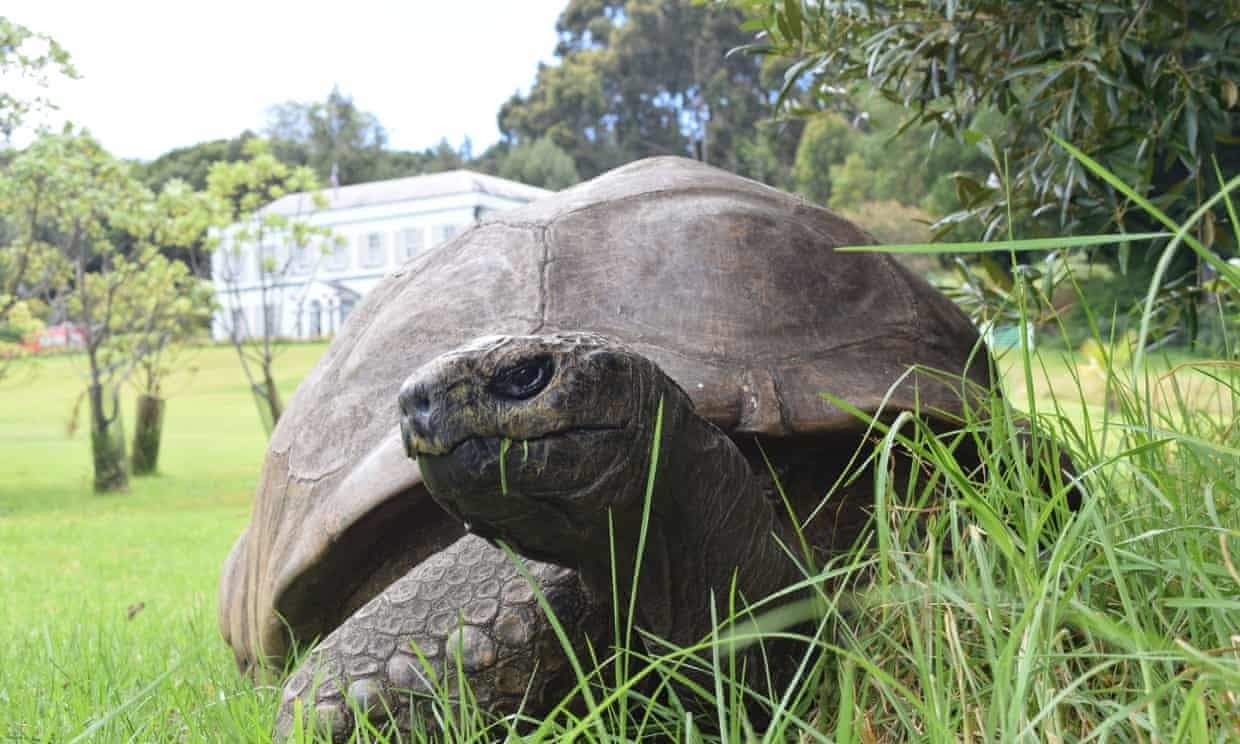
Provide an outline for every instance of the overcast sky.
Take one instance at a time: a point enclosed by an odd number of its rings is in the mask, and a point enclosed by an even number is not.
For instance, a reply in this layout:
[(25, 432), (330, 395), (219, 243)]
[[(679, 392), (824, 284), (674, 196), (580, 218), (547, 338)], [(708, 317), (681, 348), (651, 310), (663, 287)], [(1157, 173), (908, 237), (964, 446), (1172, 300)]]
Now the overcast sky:
[[(501, 104), (516, 90), (528, 91), (540, 60), (550, 62), (555, 42), (554, 21), (568, 0), (358, 0), (336, 1), (209, 0), (202, 2), (131, 0), (4, 0), (0, 13), (28, 28), (51, 35), (71, 53), (82, 79), (56, 82), (48, 94), (60, 107), (59, 116), (88, 127), (112, 153), (120, 157), (150, 159), (170, 149), (264, 127), (267, 107), (282, 101), (323, 101), (335, 84), (361, 108), (377, 115), (395, 149), (425, 149), (445, 137), (455, 146), (468, 134), (477, 153), (499, 138), (495, 117)], [(15, 81), (0, 81), (11, 90)]]

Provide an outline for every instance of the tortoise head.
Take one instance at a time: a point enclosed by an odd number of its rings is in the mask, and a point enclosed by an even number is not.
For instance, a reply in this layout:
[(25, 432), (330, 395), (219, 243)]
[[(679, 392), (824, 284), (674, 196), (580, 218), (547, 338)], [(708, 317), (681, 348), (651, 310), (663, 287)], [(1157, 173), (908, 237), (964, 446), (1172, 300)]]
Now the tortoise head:
[(528, 557), (579, 567), (608, 546), (609, 510), (613, 519), (640, 512), (656, 414), (661, 397), (673, 396), (689, 411), (692, 407), (687, 396), (648, 359), (606, 338), (590, 334), (559, 334), (547, 336), (513, 336), (481, 339), (428, 362), (408, 377), (399, 394), (402, 434), (408, 454), (416, 459), (433, 498), (480, 536), (507, 540)]

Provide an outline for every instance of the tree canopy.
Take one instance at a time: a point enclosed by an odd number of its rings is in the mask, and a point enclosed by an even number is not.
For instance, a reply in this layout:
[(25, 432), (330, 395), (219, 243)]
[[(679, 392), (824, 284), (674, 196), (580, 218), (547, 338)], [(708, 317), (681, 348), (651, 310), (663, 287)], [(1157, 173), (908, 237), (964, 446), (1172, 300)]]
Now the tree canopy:
[[(530, 93), (514, 95), (499, 111), (499, 127), (509, 145), (530, 144), (545, 137), (569, 154), (582, 178), (590, 178), (617, 165), (644, 157), (669, 154), (695, 157), (743, 174), (760, 176), (773, 168), (769, 140), (781, 127), (759, 125), (768, 115), (773, 89), (758, 58), (728, 54), (729, 50), (745, 43), (749, 37), (740, 27), (742, 17), (736, 9), (716, 4), (691, 3), (686, 0), (571, 0), (557, 21), (556, 64), (541, 65)], [(795, 136), (784, 138), (784, 154), (790, 155), (796, 143)]]
[[(1005, 235), (1008, 214), (1038, 216), (1045, 232), (1139, 231), (1147, 226), (1145, 215), (1109, 184), (1090, 175), (1046, 134), (1068, 141), (1143, 192), (1175, 219), (1184, 219), (1218, 188), (1211, 163), (1218, 161), (1224, 173), (1240, 168), (1236, 123), (1240, 69), (1240, 2), (1183, 0), (1070, 3), (1013, 3), (1000, 0), (927, 0), (919, 3), (869, 2), (770, 3), (765, 0), (733, 0), (751, 17), (746, 27), (760, 36), (746, 51), (792, 62), (780, 96), (785, 104), (821, 108), (843, 106), (858, 89), (873, 89), (906, 109), (908, 126), (928, 125), (945, 135), (984, 146), (1000, 182), (966, 179), (959, 183), (965, 215), (980, 219), (987, 235)], [(1003, 114), (1008, 126), (985, 135), (977, 130), (977, 115), (990, 109)], [(1222, 248), (1217, 213), (1199, 223), (1202, 241)]]
[(32, 81), (34, 90), (31, 95), (18, 94), (6, 89), (0, 89), (0, 134), (6, 143), (30, 112), (52, 106), (51, 102), (36, 92), (47, 85), (49, 75), (54, 74), (76, 77), (77, 73), (66, 50), (48, 35), (38, 33), (5, 17), (0, 15), (0, 78), (14, 79), (18, 78)]
[(193, 323), (210, 303), (209, 290), (198, 285), (181, 263), (167, 261), (158, 248), (185, 245), (197, 239), (206, 220), (201, 201), (180, 182), (170, 182), (157, 196), (135, 178), (128, 165), (114, 158), (86, 133), (67, 128), (59, 134), (43, 133), (0, 171), (0, 222), (9, 227), (0, 243), (0, 273), (8, 278), (3, 295), (20, 298), (41, 295), (54, 317), (71, 322), (81, 334), (85, 360), (96, 490), (124, 490), (128, 481), (118, 388), (143, 358), (163, 348), (169, 337), (158, 329)]
[(233, 162), (243, 159), (246, 143), (257, 136), (253, 132), (246, 131), (234, 138), (213, 140), (171, 150), (148, 162), (135, 163), (135, 175), (151, 188), (157, 188), (174, 179), (186, 182), (192, 189), (201, 191), (206, 188), (207, 178), (211, 165), (216, 162)]
[(289, 165), (309, 167), (321, 183), (330, 183), (334, 172), (337, 184), (345, 185), (440, 171), (464, 167), (468, 157), (446, 140), (422, 151), (390, 150), (386, 131), (375, 115), (358, 107), (349, 96), (334, 88), (324, 101), (287, 101), (271, 107), (267, 127), (262, 135), (246, 130), (234, 138), (210, 141), (172, 150), (147, 163), (136, 163), (138, 176), (149, 186), (155, 188), (174, 178), (182, 180), (197, 190), (206, 190), (209, 170), (215, 162), (233, 163), (245, 160), (248, 143), (256, 139), (266, 139), (275, 157)]
[(498, 176), (553, 190), (563, 189), (580, 181), (576, 166), (571, 156), (558, 146), (547, 136), (530, 143), (523, 143), (510, 149), (499, 159)]

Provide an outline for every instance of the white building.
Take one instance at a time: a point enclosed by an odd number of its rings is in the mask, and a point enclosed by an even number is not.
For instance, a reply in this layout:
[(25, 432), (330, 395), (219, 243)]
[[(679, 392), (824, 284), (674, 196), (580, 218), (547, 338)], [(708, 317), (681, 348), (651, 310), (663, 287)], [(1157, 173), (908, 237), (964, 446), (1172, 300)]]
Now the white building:
[(240, 227), (226, 229), (212, 258), (212, 275), (220, 307), (212, 322), (214, 339), (226, 340), (235, 332), (240, 337), (262, 336), (265, 326), (273, 336), (312, 338), (335, 334), (358, 300), (377, 284), (382, 277), (411, 258), (446, 241), (485, 215), (514, 208), (547, 195), (548, 191), (509, 180), (463, 170), (451, 171), (321, 190), (328, 207), (317, 209), (307, 193), (288, 194), (260, 210), (260, 214), (279, 214), (330, 228), (338, 240), (331, 242), (316, 237), (308, 246), (294, 246), (281, 235), (272, 235), (260, 251), (229, 239)]

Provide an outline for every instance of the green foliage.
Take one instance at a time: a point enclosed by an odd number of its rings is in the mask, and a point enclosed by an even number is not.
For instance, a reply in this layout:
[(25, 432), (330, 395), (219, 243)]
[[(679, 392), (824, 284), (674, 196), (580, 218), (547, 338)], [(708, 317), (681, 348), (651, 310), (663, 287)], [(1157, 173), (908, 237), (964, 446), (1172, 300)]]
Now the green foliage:
[(577, 170), (589, 179), (625, 161), (627, 157), (621, 150), (613, 133), (600, 125), (609, 112), (606, 106), (603, 80), (598, 68), (603, 66), (607, 56), (599, 50), (582, 50), (565, 57), (557, 65), (540, 65), (534, 85), (527, 96), (516, 94), (503, 105), (498, 115), (501, 130), (510, 144), (547, 138), (573, 157)]
[(377, 173), (387, 141), (386, 131), (373, 114), (360, 110), (350, 97), (334, 87), (325, 101), (305, 103), (290, 101), (274, 106), (269, 110), (267, 134), (271, 140), (274, 154), (282, 161), (307, 165), (325, 182), (335, 169), (339, 184), (352, 184), (390, 176)]
[[(1193, 222), (1193, 238), (1212, 255), (1237, 255), (1230, 215), (1217, 202), (1199, 219), (1189, 219), (1215, 193), (1213, 167), (1230, 176), (1240, 168), (1236, 127), (1240, 98), (1235, 81), (1240, 77), (1240, 1), (1221, 2), (1009, 3), (992, 0), (933, 0), (923, 3), (769, 2), (734, 0), (751, 17), (746, 26), (759, 34), (746, 50), (791, 63), (780, 97), (782, 110), (855, 109), (857, 98), (874, 90), (903, 109), (902, 139), (935, 134), (938, 140), (980, 147), (985, 159), (945, 181), (918, 182), (922, 170), (902, 165), (886, 172), (927, 194), (926, 211), (942, 217), (935, 227), (936, 239), (953, 233), (957, 239), (1151, 232), (1162, 224), (1141, 202), (1149, 202), (1174, 223)], [(1224, 319), (1203, 287), (1213, 274), (1205, 253), (1174, 251), (1170, 263), (1160, 268), (1159, 243), (1121, 244), (1087, 249), (1091, 260), (1104, 260), (1137, 280), (1127, 286), (1144, 287), (1157, 272), (1159, 316), (1180, 323), (1176, 343), (1217, 340)], [(872, 159), (855, 159), (841, 170), (841, 199), (861, 199), (881, 176)], [(1104, 179), (1054, 141), (1070, 143), (1117, 180)], [(1027, 255), (997, 256), (998, 263), (1024, 263)], [(986, 117), (999, 117), (998, 126), (987, 126)], [(1127, 308), (1139, 294), (1123, 298)]]
[(133, 361), (134, 369), (128, 381), (144, 394), (161, 398), (166, 396), (164, 381), (175, 372), (185, 367), (184, 353), (189, 342), (206, 328), (215, 304), (214, 289), (211, 284), (195, 277), (184, 262), (169, 260), (161, 255), (154, 255), (143, 271), (132, 279), (120, 301), (125, 304), (119, 310), (142, 320), (132, 324), (128, 333), (116, 337), (114, 344), (122, 354)]
[[(1143, 193), (1156, 195), (1159, 208), (1181, 221), (1210, 194), (1207, 166), (1217, 157), (1225, 173), (1240, 167), (1235, 130), (1240, 69), (1240, 5), (1234, 0), (1211, 2), (1015, 3), (992, 0), (930, 0), (924, 3), (867, 2), (773, 3), (763, 0), (734, 0), (751, 18), (747, 26), (762, 33), (747, 49), (793, 62), (780, 97), (817, 106), (836, 106), (844, 89), (863, 83), (907, 109), (909, 124), (927, 124), (963, 142), (984, 142), (994, 169), (1006, 181), (1001, 187), (971, 178), (960, 183), (963, 214), (982, 223), (986, 238), (1008, 235), (1008, 215), (1031, 216), (1046, 233), (1147, 230), (1151, 222), (1123, 193), (1096, 177), (1041, 134), (1047, 130), (1077, 146)], [(1217, 227), (1223, 215), (1211, 212), (1196, 228), (1203, 243), (1216, 250), (1235, 250)], [(977, 116), (990, 107), (1005, 115), (1009, 126), (988, 136), (977, 128)], [(965, 221), (959, 217), (943, 224), (946, 230)]]
[(157, 197), (134, 179), (126, 166), (105, 153), (89, 136), (70, 134), (42, 137), (16, 159), (5, 182), (21, 198), (10, 203), (19, 211), (9, 213), (17, 224), (25, 223), (29, 230), (17, 243), (41, 245), (38, 236), (47, 237), (48, 260), (61, 266), (54, 307), (84, 328), (98, 383), (125, 378), (136, 364), (165, 347), (172, 336), (185, 337), (183, 330), (197, 325), (211, 305), (210, 290), (192, 278), (184, 263), (165, 258), (158, 249), (183, 247), (198, 240), (210, 218), (210, 204), (179, 181), (169, 182)]
[(44, 328), (46, 324), (31, 311), (29, 302), (22, 300), (17, 300), (13, 305), (0, 327), (0, 340), (15, 342), (20, 342), (28, 335)]
[[(493, 163), (470, 163), (467, 143), (459, 150), (445, 140), (423, 151), (401, 151), (389, 149), (386, 131), (375, 115), (359, 108), (348, 95), (334, 88), (324, 101), (312, 102), (289, 101), (270, 107), (266, 132), (269, 148), (277, 159), (291, 166), (307, 166), (321, 183), (330, 183), (334, 167), (338, 184), (346, 185), (454, 169), (468, 166), (491, 172)], [(206, 190), (210, 167), (217, 162), (237, 162), (247, 159), (247, 143), (260, 137), (247, 131), (231, 139), (210, 141), (172, 150), (147, 163), (134, 164), (139, 178), (151, 188), (157, 188), (173, 178), (185, 181), (195, 190)]]
[[(857, 209), (866, 203), (894, 202), (917, 208), (936, 217), (947, 215), (958, 206), (955, 191), (959, 179), (984, 180), (992, 165), (980, 148), (940, 136), (927, 128), (902, 129), (901, 109), (874, 95), (858, 99), (859, 108), (852, 112), (857, 124), (851, 124), (840, 111), (827, 111), (810, 117), (799, 144), (793, 175), (796, 190), (816, 202), (837, 209)], [(982, 131), (993, 132), (1003, 128), (1002, 118), (990, 111), (979, 115), (975, 125)]]
[(217, 162), (233, 162), (245, 158), (245, 143), (256, 136), (247, 131), (232, 139), (220, 139), (174, 149), (162, 154), (150, 162), (134, 163), (135, 175), (152, 190), (157, 190), (169, 181), (178, 180), (185, 182), (192, 190), (201, 191), (206, 189), (210, 166)]
[(499, 125), (508, 145), (531, 144), (546, 137), (571, 156), (578, 173), (585, 179), (637, 158), (666, 154), (692, 156), (742, 174), (766, 177), (782, 173), (778, 163), (789, 161), (799, 127), (757, 127), (757, 123), (766, 115), (769, 87), (763, 67), (757, 59), (725, 53), (747, 40), (739, 27), (740, 15), (733, 9), (716, 4), (691, 3), (687, 0), (571, 0), (558, 20), (557, 64), (541, 66), (529, 95), (515, 94), (499, 111)]
[(31, 303), (19, 299), (10, 309), (7, 315), (0, 320), (0, 382), (4, 382), (10, 366), (16, 360), (27, 356), (28, 352), (23, 344), (26, 338), (42, 329), (46, 325), (30, 309)]
[[(249, 241), (258, 237), (254, 231), (291, 229), (294, 222), (285, 215), (272, 213), (256, 214), (263, 206), (288, 194), (317, 192), (319, 181), (312, 169), (302, 166), (290, 166), (277, 158), (268, 142), (260, 139), (251, 139), (244, 145), (245, 158), (239, 161), (213, 163), (208, 174), (208, 192), (227, 208), (214, 215), (216, 225), (222, 227), (244, 220), (252, 220), (253, 224), (243, 225), (242, 239)], [(326, 207), (326, 199), (316, 193), (312, 198), (307, 198), (306, 209)]]
[[(4, 16), (0, 16), (0, 79), (12, 80), (21, 79), (32, 81), (37, 88), (46, 87), (50, 74), (58, 74), (71, 78), (78, 77), (66, 50), (49, 36), (36, 33)], [(51, 103), (41, 96), (28, 97), (15, 95), (7, 85), (5, 90), (0, 90), (0, 134), (6, 142), (31, 112), (51, 107)]]
[[(808, 118), (799, 143), (791, 175), (793, 189), (813, 201), (839, 211), (874, 234), (882, 242), (905, 243), (923, 242), (932, 238), (928, 225), (955, 208), (955, 186), (960, 177), (983, 178), (988, 171), (988, 161), (981, 149), (943, 137), (935, 138), (929, 129), (900, 131), (900, 108), (873, 95), (859, 100), (861, 108), (851, 110), (852, 121), (839, 111), (820, 112)], [(989, 127), (1001, 127), (1000, 117), (989, 115), (978, 118)]]
[[(838, 210), (841, 215), (866, 229), (881, 243), (888, 244), (928, 242), (931, 238), (929, 226), (933, 220), (932, 216), (915, 207), (908, 206), (897, 201), (864, 201), (853, 207), (842, 208)], [(918, 261), (918, 273), (924, 274), (927, 270), (936, 269), (939, 265), (934, 259)]]
[(11, 311), (20, 299), (41, 291), (51, 303), (51, 312), (80, 328), (84, 338), (96, 489), (117, 490), (127, 487), (117, 388), (138, 365), (151, 362), (169, 343), (173, 329), (191, 323), (203, 310), (194, 302), (210, 303), (205, 291), (186, 292), (194, 284), (185, 265), (169, 261), (158, 252), (161, 247), (185, 246), (198, 238), (207, 220), (205, 202), (178, 182), (172, 182), (156, 197), (133, 177), (128, 167), (108, 154), (89, 135), (68, 129), (60, 134), (43, 134), (0, 173), (0, 219), (12, 227), (0, 250), (0, 265), (7, 283), (5, 306)]
[(334, 88), (322, 102), (302, 102), (290, 101), (271, 107), (266, 131), (274, 155), (285, 164), (308, 166), (322, 182), (346, 185), (461, 168), (472, 158), (468, 139), (458, 151), (445, 138), (436, 146), (419, 152), (390, 150), (387, 146), (388, 135), (375, 115), (359, 108), (351, 97)]
[(571, 156), (558, 146), (548, 137), (543, 137), (530, 144), (520, 144), (510, 149), (500, 162), (499, 176), (552, 190), (561, 190), (580, 181), (575, 165)]
[[(842, 165), (850, 155), (855, 153), (862, 135), (841, 114), (834, 112), (826, 112), (809, 120), (802, 134), (797, 148), (795, 162), (792, 173), (796, 191), (819, 204), (826, 205), (831, 200), (833, 189), (838, 187), (839, 176), (833, 170)], [(849, 200), (848, 205), (856, 204), (865, 199)]]

